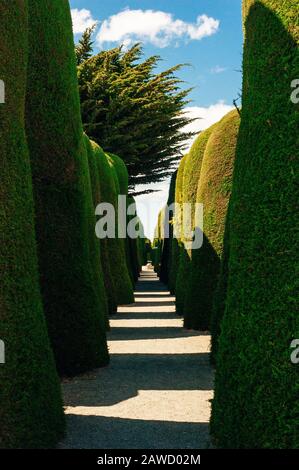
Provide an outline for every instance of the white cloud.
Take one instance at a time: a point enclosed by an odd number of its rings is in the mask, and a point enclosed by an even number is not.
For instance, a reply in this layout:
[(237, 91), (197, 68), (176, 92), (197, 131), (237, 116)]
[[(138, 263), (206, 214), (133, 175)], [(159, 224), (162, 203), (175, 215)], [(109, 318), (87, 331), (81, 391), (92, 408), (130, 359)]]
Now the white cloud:
[[(194, 106), (192, 107), (188, 107), (184, 109), (186, 116), (192, 118), (200, 118), (187, 126), (182, 130), (185, 132), (198, 132), (206, 129), (218, 121), (234, 108), (232, 106), (225, 104), (225, 102), (221, 100), (215, 104), (213, 104), (208, 107), (198, 107)], [(188, 143), (188, 147), (186, 152), (190, 149), (196, 137), (191, 139)]]
[(72, 9), (71, 12), (72, 15), (73, 29), (74, 34), (82, 33), (88, 28), (93, 26), (97, 21), (93, 19), (92, 15), (90, 11), (91, 10), (84, 9), (78, 10), (80, 9)]
[(224, 72), (228, 69), (226, 67), (222, 67), (218, 65), (217, 65), (211, 69), (210, 72), (210, 73), (215, 74), (219, 74)]
[(190, 41), (191, 40), (200, 40), (205, 37), (215, 34), (218, 30), (220, 22), (214, 18), (203, 15), (198, 16), (195, 23), (189, 23), (175, 18), (172, 14), (161, 11), (147, 10), (132, 10), (128, 8), (116, 14), (111, 16), (102, 23), (100, 30), (97, 36), (97, 40), (100, 47), (107, 42), (124, 43), (128, 46), (134, 42), (140, 41), (146, 43), (150, 43), (159, 48), (167, 47), (173, 43), (177, 46), (180, 40)]

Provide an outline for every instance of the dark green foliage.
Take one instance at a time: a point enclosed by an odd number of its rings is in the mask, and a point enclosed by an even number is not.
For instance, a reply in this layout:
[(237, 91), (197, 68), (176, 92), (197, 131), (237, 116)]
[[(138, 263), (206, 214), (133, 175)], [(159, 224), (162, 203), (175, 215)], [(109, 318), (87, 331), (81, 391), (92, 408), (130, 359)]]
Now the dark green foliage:
[[(118, 253), (118, 244), (115, 239), (105, 238), (100, 239), (102, 264), (104, 273), (104, 278), (108, 302), (108, 308), (109, 314), (115, 314), (117, 311), (117, 307), (118, 303), (115, 282), (115, 277), (114, 268), (111, 261), (115, 259), (114, 252)], [(100, 203), (110, 203), (115, 207), (117, 203), (117, 196), (115, 182), (107, 157), (102, 148), (92, 141), (91, 140), (93, 146), (98, 168), (98, 172), (100, 185)]]
[(216, 386), (211, 427), (216, 444), (221, 447), (233, 448), (299, 448), (299, 403), (298, 399), (299, 381), (298, 366), (290, 361), (290, 342), (299, 336), (298, 293), (298, 224), (295, 214), (299, 197), (297, 184), (298, 170), (298, 152), (299, 106), (290, 100), (291, 81), (299, 76), (299, 55), (298, 51), (299, 33), (299, 5), (297, 0), (271, 0), (255, 1), (244, 1), (245, 38), (243, 67), (244, 73), (242, 115), (229, 215), (229, 271), (225, 313), (223, 318), (217, 358)]
[[(175, 189), (176, 183), (177, 171), (173, 173), (171, 178), (170, 187), (168, 197), (167, 205), (169, 209), (169, 214), (165, 222), (168, 226), (168, 233), (164, 240), (162, 253), (161, 258), (161, 262), (160, 277), (161, 281), (168, 285), (169, 285), (171, 268), (171, 248), (173, 241), (173, 223), (174, 211), (171, 207), (175, 200)], [(167, 230), (167, 228), (164, 229)]]
[(205, 142), (204, 153), (202, 160), (200, 176), (197, 189), (196, 202), (203, 204), (204, 214), (203, 224), (204, 238), (202, 247), (192, 251), (192, 261), (190, 281), (185, 307), (185, 326), (190, 328), (206, 330), (210, 328), (210, 321), (214, 295), (217, 283), (223, 246), (223, 238), (227, 208), (229, 200), (239, 124), (240, 119), (237, 111), (232, 111), (203, 135)]
[(153, 260), (153, 264), (155, 272), (160, 276), (161, 265), (161, 261), (164, 243), (165, 213), (165, 206), (159, 213), (158, 217), (158, 221), (155, 230), (154, 238), (153, 243), (153, 250), (152, 254)]
[[(182, 317), (184, 313), (184, 305), (186, 293), (186, 288), (189, 284), (191, 265), (191, 260), (188, 251), (185, 247), (183, 240), (179, 245), (179, 251), (180, 249), (179, 257), (178, 270), (176, 284), (176, 313)], [(184, 326), (189, 327), (185, 322)]]
[(88, 59), (92, 56), (93, 46), (94, 42), (92, 40), (92, 36), (95, 30), (96, 24), (91, 27), (86, 29), (81, 38), (75, 48), (76, 57), (77, 61), (77, 65), (79, 65)]
[[(176, 294), (176, 290), (178, 286), (178, 280), (177, 278), (179, 270), (180, 256), (183, 248), (182, 243), (182, 214), (180, 210), (175, 212), (173, 220), (173, 237), (171, 247), (171, 275), (169, 281), (169, 287), (171, 292)], [(182, 159), (178, 168), (177, 173), (175, 187), (175, 203), (180, 207), (181, 207), (183, 195), (182, 193), (183, 189), (183, 184), (184, 172), (186, 160), (186, 154)]]
[[(117, 233), (116, 233), (116, 238), (108, 240), (110, 264), (116, 297), (117, 305), (123, 305), (133, 303), (134, 299), (133, 287), (127, 266), (125, 248), (125, 239), (119, 238)], [(108, 189), (109, 196), (106, 191), (103, 195), (102, 201), (106, 202), (110, 202), (115, 206), (116, 226), (116, 232), (117, 232), (118, 206), (118, 196), (122, 194), (126, 196), (127, 194), (127, 171), (124, 164), (119, 157), (111, 154), (105, 154), (109, 169), (105, 168), (105, 173), (110, 170), (109, 183)], [(104, 178), (104, 172), (102, 175), (102, 182)]]
[[(114, 154), (109, 153), (109, 160), (113, 163), (112, 167), (113, 172), (115, 170), (117, 177), (117, 181), (116, 185), (118, 193), (118, 196), (122, 196), (125, 197), (125, 201), (124, 205), (128, 208), (128, 185), (129, 177), (127, 168), (124, 162), (121, 158)], [(126, 238), (120, 238), (119, 242), (121, 246), (121, 249), (125, 256), (126, 266), (126, 270), (131, 280), (132, 287), (134, 287), (136, 279), (136, 274), (134, 264), (134, 260), (131, 259), (128, 247), (128, 243), (132, 245), (133, 241), (130, 241), (127, 234), (127, 230), (128, 216), (120, 218), (119, 222), (122, 229), (126, 234)], [(136, 207), (135, 211), (134, 215), (136, 215)], [(133, 246), (130, 247), (133, 249)], [(137, 256), (137, 253), (134, 254)]]
[(105, 332), (105, 319), (107, 304), (104, 293), (103, 280), (95, 268), (96, 239), (94, 231), (95, 223), (87, 155), (82, 129), (70, 11), (68, 0), (29, 0), (29, 61), (26, 112), (26, 126), (31, 160), (36, 211), (38, 251), (41, 287), (48, 328), (58, 370), (62, 374), (72, 375), (90, 369), (107, 364), (108, 356)]
[(143, 265), (147, 264), (147, 262), (152, 262), (152, 244), (150, 240), (146, 238), (142, 239), (139, 239), (139, 244), (141, 245), (139, 250), (140, 256), (139, 254), (141, 263)]
[(0, 3), (0, 20), (1, 30), (0, 53), (0, 77), (5, 82), (6, 100), (5, 104), (0, 104), (0, 176), (1, 180), (0, 193), (0, 231), (1, 235), (0, 252), (0, 338), (5, 344), (5, 355), (6, 363), (0, 365), (0, 448), (30, 448), (53, 447), (62, 436), (64, 429), (64, 421), (60, 387), (50, 346), (42, 305), (39, 286), (34, 224), (33, 199), (29, 158), (25, 135), (24, 113), (27, 59), (28, 55), (28, 31), (27, 0), (5, 0)]
[(229, 205), (228, 207), (226, 218), (224, 235), (223, 242), (223, 248), (222, 257), (220, 263), (220, 270), (216, 288), (214, 293), (210, 326), (211, 336), (211, 350), (210, 359), (212, 364), (216, 366), (216, 361), (219, 343), (219, 339), (221, 330), (221, 324), (223, 317), (225, 309), (226, 295), (227, 291), (228, 271), (229, 249)]
[(188, 269), (182, 269), (183, 265), (185, 267), (187, 264), (186, 258), (187, 256), (184, 244), (183, 223), (183, 213), (184, 191), (184, 181), (185, 167), (188, 156), (187, 154), (181, 161), (178, 171), (176, 182), (175, 201), (179, 206), (178, 213), (175, 214), (174, 230), (176, 234), (178, 245), (178, 255), (176, 271), (177, 271), (176, 278), (176, 285), (175, 289), (176, 299), (176, 310), (177, 314), (182, 315), (183, 311), (184, 299), (185, 292), (183, 287), (185, 282), (185, 277), (189, 275)]
[(186, 140), (194, 134), (182, 132), (182, 128), (193, 120), (187, 117), (182, 111), (188, 102), (187, 97), (190, 90), (179, 90), (180, 81), (174, 74), (183, 67), (179, 65), (161, 73), (155, 73), (155, 69), (160, 59), (157, 55), (142, 61), (143, 55), (141, 44), (137, 44), (126, 52), (120, 47), (107, 51), (103, 51), (82, 63), (78, 69), (82, 115), (85, 130), (89, 136), (107, 151), (120, 155), (127, 165), (130, 177), (130, 186), (133, 190), (136, 183), (151, 183), (161, 181), (168, 175), (172, 173), (172, 169), (185, 145)]
[(169, 276), (168, 286), (171, 294), (175, 294), (176, 286), (177, 271), (178, 267), (179, 257), (179, 244), (177, 238), (173, 237), (171, 240), (171, 244), (170, 248), (171, 252), (171, 264)]
[[(108, 311), (109, 315), (115, 314), (117, 310), (117, 306), (116, 297), (109, 258), (108, 241), (107, 239), (99, 239), (100, 247), (100, 252), (104, 281), (105, 290), (108, 304)], [(96, 208), (98, 204), (102, 202), (102, 192), (101, 175), (102, 167), (101, 160), (106, 158), (102, 149), (94, 142), (90, 141), (91, 146), (93, 151), (93, 156), (96, 166), (96, 175), (92, 179), (94, 178), (93, 191), (94, 205)]]
[[(134, 286), (138, 279), (141, 268), (144, 263), (143, 260), (143, 255), (138, 250), (143, 250), (142, 245), (139, 241), (143, 238), (132, 238), (127, 236), (126, 241), (126, 250), (127, 264), (129, 271), (130, 277)], [(133, 222), (134, 220), (138, 221), (136, 224), (139, 230), (142, 226), (141, 222), (137, 216), (136, 203), (133, 197), (128, 197), (127, 202), (127, 206), (130, 207), (130, 215), (127, 216), (127, 223)]]
[[(202, 161), (207, 142), (215, 126), (213, 126), (208, 129), (200, 133), (191, 148), (189, 153), (186, 157), (183, 176), (182, 203), (191, 204), (191, 212), (190, 217), (187, 211), (182, 213), (183, 218), (182, 222), (185, 232), (185, 237), (182, 233), (181, 249), (181, 253), (179, 261), (177, 287), (176, 291), (177, 299), (177, 312), (182, 315), (185, 313), (185, 303), (187, 303), (188, 310), (185, 316), (185, 326), (189, 327), (187, 319), (188, 318), (189, 302), (193, 303), (192, 292), (190, 289), (191, 281), (191, 265), (192, 251), (187, 245), (190, 241), (191, 237), (190, 230), (194, 230), (194, 213), (198, 186)], [(190, 224), (190, 228), (186, 225)]]
[(123, 160), (118, 156), (114, 154), (110, 153), (108, 153), (109, 157), (110, 157), (112, 162), (113, 162), (113, 167), (115, 170), (117, 175), (119, 187), (119, 195), (123, 195), (127, 196), (128, 194), (128, 178), (129, 180), (128, 172), (127, 168)]
[(106, 255), (101, 251), (105, 249), (105, 246), (101, 246), (100, 240), (96, 239), (95, 232), (95, 221), (94, 214), (96, 208), (101, 201), (100, 180), (98, 161), (98, 153), (97, 144), (89, 140), (88, 136), (85, 135), (85, 143), (87, 152), (90, 178), (93, 203), (93, 208), (94, 208), (90, 224), (90, 256), (94, 273), (95, 273), (95, 282), (98, 287), (99, 285), (98, 292), (101, 298), (107, 298), (107, 307), (105, 317), (106, 330), (109, 330), (109, 319), (107, 314), (113, 314), (116, 310), (113, 294), (113, 289), (111, 285), (110, 266), (106, 266)]
[(151, 261), (151, 242), (145, 236), (144, 229), (143, 225), (142, 228), (143, 236), (139, 237), (137, 241), (137, 251), (140, 270), (141, 271), (142, 266), (144, 266), (149, 262), (147, 261)]

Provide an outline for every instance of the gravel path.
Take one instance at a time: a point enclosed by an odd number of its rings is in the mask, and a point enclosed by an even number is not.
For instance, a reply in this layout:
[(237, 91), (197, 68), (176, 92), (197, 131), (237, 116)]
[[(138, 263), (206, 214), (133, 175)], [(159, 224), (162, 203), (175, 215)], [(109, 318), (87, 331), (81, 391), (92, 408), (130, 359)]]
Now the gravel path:
[(182, 328), (182, 320), (175, 315), (174, 299), (160, 282), (153, 272), (144, 270), (136, 287), (135, 304), (119, 308), (119, 312), (111, 321), (111, 333), (109, 333), (109, 347), (111, 355), (111, 363), (109, 367), (97, 370), (63, 383), (68, 427), (66, 439), (61, 443), (60, 448), (135, 449), (195, 449), (209, 447), (209, 439), (208, 426), (213, 384), (213, 375), (208, 356), (210, 338), (207, 334), (191, 331), (187, 331)]

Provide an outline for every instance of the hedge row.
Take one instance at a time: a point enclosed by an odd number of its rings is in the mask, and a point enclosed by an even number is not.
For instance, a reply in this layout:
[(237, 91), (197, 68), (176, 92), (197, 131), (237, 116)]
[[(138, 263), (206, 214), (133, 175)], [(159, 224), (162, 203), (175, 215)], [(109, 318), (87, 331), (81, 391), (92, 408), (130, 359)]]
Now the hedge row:
[(117, 215), (118, 196), (128, 197), (128, 175), (125, 165), (118, 156), (106, 154), (84, 134), (81, 121), (70, 7), (68, 0), (11, 0), (0, 4), (0, 21), (2, 36), (0, 43), (0, 77), (6, 84), (6, 103), (0, 106), (1, 201), (0, 205), (1, 219), (0, 270), (1, 279), (0, 302), (1, 306), (0, 339), (5, 342), (6, 363), (0, 367), (0, 448), (26, 448), (53, 447), (64, 434), (64, 417), (58, 374), (71, 376), (107, 364), (109, 359), (105, 330), (109, 328), (109, 314), (116, 313), (118, 304), (134, 302), (133, 285), (144, 261), (145, 241), (141, 236), (130, 245), (130, 257), (126, 255), (128, 241), (119, 237), (98, 239), (95, 232), (96, 222), (95, 208), (102, 202), (111, 203)]
[(188, 225), (191, 221), (191, 230), (198, 229), (195, 225), (194, 216), (195, 218), (195, 203), (200, 202), (197, 197), (199, 181), (202, 163), (207, 142), (215, 126), (212, 127), (201, 133), (195, 141), (186, 158), (184, 166), (183, 178), (182, 203), (186, 203), (191, 205), (191, 212), (189, 215), (188, 211), (183, 211), (181, 216), (184, 216), (183, 225), (185, 233), (182, 233), (182, 246), (179, 259), (177, 280), (176, 285), (176, 293), (177, 299), (176, 304), (178, 313), (184, 316), (184, 322), (186, 327), (195, 327), (196, 321), (196, 307), (194, 299), (198, 291), (196, 275), (197, 275), (198, 265), (194, 266), (196, 260), (195, 256), (199, 249), (194, 253), (184, 244), (189, 242), (190, 235)]
[[(223, 249), (223, 238), (227, 208), (231, 190), (233, 170), (237, 138), (240, 121), (238, 111), (232, 111), (211, 129), (206, 143), (204, 154), (202, 160), (200, 176), (198, 183), (196, 198), (197, 203), (203, 204), (203, 243), (201, 248), (192, 250), (191, 274), (188, 285), (185, 286), (185, 302), (184, 306), (185, 326), (189, 328), (205, 330), (210, 330), (213, 301), (219, 272)], [(203, 132), (202, 139), (206, 137)]]
[(177, 171), (175, 171), (171, 178), (169, 193), (167, 203), (167, 207), (169, 208), (169, 212), (168, 219), (164, 221), (165, 226), (165, 230), (168, 230), (168, 237), (164, 237), (161, 256), (160, 277), (161, 281), (166, 284), (170, 284), (171, 273), (172, 269), (170, 252), (171, 254), (171, 246), (173, 238), (173, 228), (174, 210), (172, 206), (175, 201), (175, 189), (176, 185)]
[(26, 129), (31, 161), (36, 217), (36, 228), (41, 286), (45, 314), (58, 370), (60, 374), (72, 375), (96, 367), (107, 364), (108, 358), (104, 320), (107, 310), (107, 303), (94, 233), (95, 221), (86, 143), (82, 128), (74, 52), (70, 11), (68, 2), (57, 0), (29, 0), (29, 59), (27, 76)]
[(1, 235), (0, 254), (0, 338), (5, 344), (5, 364), (0, 364), (0, 448), (34, 447), (53, 446), (62, 435), (64, 430), (64, 421), (60, 388), (43, 312), (38, 276), (38, 268), (34, 224), (34, 213), (31, 174), (28, 147), (26, 142), (24, 112), (25, 112), (26, 78), (28, 55), (28, 4), (23, 0), (10, 0), (0, 4), (1, 39), (0, 44), (0, 77), (4, 81), (6, 90), (6, 104), (0, 104), (0, 172), (1, 176), (0, 199), (0, 229)]
[[(223, 245), (223, 236), (227, 207), (230, 194), (233, 166), (239, 123), (239, 115), (236, 110), (231, 112), (219, 122), (201, 133), (194, 143), (189, 153), (181, 160), (176, 176), (175, 193), (173, 198), (173, 181), (170, 188), (169, 201), (175, 200), (174, 217), (170, 224), (173, 229), (170, 233), (170, 240), (163, 239), (163, 234), (157, 232), (156, 245), (163, 247), (161, 256), (157, 253), (160, 258), (161, 272), (169, 270), (167, 280), (170, 291), (176, 295), (176, 310), (178, 314), (184, 316), (184, 325), (188, 328), (207, 330), (210, 326), (213, 301), (213, 297), (216, 290)], [(204, 205), (204, 213), (203, 227), (197, 225), (195, 218), (195, 203)], [(203, 246), (199, 249), (191, 249), (192, 233), (196, 230), (198, 236), (203, 231)], [(167, 243), (172, 247), (167, 253)], [(186, 209), (183, 204), (190, 204)]]
[(245, 36), (243, 70), (243, 105), (226, 239), (228, 258), (224, 272), (227, 276), (220, 300), (225, 306), (217, 356), (216, 387), (213, 404), (211, 430), (217, 445), (222, 447), (253, 448), (299, 448), (299, 402), (298, 398), (299, 382), (298, 366), (290, 361), (290, 342), (299, 335), (298, 296), (298, 225), (295, 214), (299, 194), (296, 182), (298, 175), (298, 149), (299, 105), (291, 101), (291, 83), (299, 75), (299, 5), (297, 0), (263, 0), (259, 1), (245, 0), (243, 6)]
[(203, 248), (189, 252), (184, 245), (184, 236), (180, 230), (185, 221), (179, 211), (176, 216), (179, 232), (179, 243), (172, 241), (173, 247), (169, 263), (174, 267), (172, 277), (176, 279), (177, 306), (184, 315), (187, 328), (212, 329), (212, 358), (216, 365), (215, 395), (212, 406), (211, 432), (216, 446), (227, 448), (299, 448), (299, 404), (298, 397), (299, 383), (298, 366), (291, 361), (291, 341), (299, 337), (298, 297), (296, 293), (298, 286), (298, 225), (295, 214), (298, 197), (297, 174), (299, 111), (298, 103), (291, 99), (292, 83), (299, 73), (299, 6), (297, 0), (243, 0), (245, 38), (243, 68), (243, 100), (240, 120), (236, 110), (210, 129), (208, 138), (202, 133), (197, 140), (198, 154), (195, 163), (199, 176), (195, 198), (188, 167), (190, 154), (183, 159), (179, 168), (175, 200), (184, 202), (186, 194), (193, 201), (204, 203)]

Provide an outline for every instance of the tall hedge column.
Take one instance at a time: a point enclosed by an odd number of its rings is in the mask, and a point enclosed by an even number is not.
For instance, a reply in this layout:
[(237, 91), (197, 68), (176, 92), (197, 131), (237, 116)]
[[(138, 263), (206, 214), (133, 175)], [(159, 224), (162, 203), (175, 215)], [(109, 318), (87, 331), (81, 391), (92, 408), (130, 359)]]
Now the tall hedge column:
[[(108, 356), (105, 332), (105, 318), (107, 303), (104, 293), (103, 279), (94, 273), (93, 244), (97, 243), (94, 227), (91, 231), (90, 223), (95, 226), (95, 221), (87, 156), (84, 137), (82, 129), (70, 9), (68, 0), (29, 0), (29, 63), (26, 114), (27, 133), (31, 157), (37, 218), (37, 231), (41, 286), (49, 331), (59, 372), (70, 375), (107, 364)], [(95, 239), (89, 240), (92, 232)]]
[(196, 202), (203, 205), (203, 243), (200, 248), (192, 251), (192, 258), (190, 282), (186, 287), (187, 295), (185, 301), (185, 326), (196, 329), (206, 330), (210, 328), (213, 301), (218, 279), (221, 259), (223, 252), (223, 238), (227, 209), (231, 191), (237, 139), (240, 121), (238, 113), (235, 109), (229, 113), (216, 124), (201, 134), (203, 139), (209, 134), (202, 159), (200, 176), (197, 187)]
[(245, 0), (243, 6), (245, 31), (243, 95), (242, 114), (229, 215), (229, 251), (226, 308), (222, 322), (217, 361), (215, 398), (213, 402), (212, 423), (212, 432), (218, 445), (222, 447), (245, 448), (299, 448), (299, 404), (298, 397), (299, 383), (298, 364), (293, 364), (290, 357), (292, 340), (299, 337), (298, 292), (298, 222), (295, 214), (298, 201), (298, 149), (299, 105), (291, 101), (291, 83), (299, 74), (299, 5), (297, 0)]
[(48, 337), (39, 288), (34, 223), (32, 187), (28, 151), (25, 136), (24, 112), (28, 45), (28, 29), (27, 0), (5, 0), (0, 3), (0, 27), (1, 31), (0, 50), (0, 78), (5, 84), (5, 104), (0, 104), (0, 231), (1, 235), (0, 250), (0, 339), (5, 343), (5, 364), (0, 364), (0, 448), (37, 448), (54, 446), (64, 430), (64, 422), (60, 388)]

